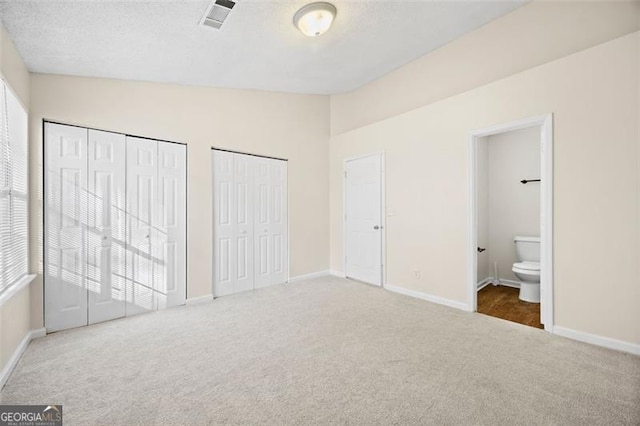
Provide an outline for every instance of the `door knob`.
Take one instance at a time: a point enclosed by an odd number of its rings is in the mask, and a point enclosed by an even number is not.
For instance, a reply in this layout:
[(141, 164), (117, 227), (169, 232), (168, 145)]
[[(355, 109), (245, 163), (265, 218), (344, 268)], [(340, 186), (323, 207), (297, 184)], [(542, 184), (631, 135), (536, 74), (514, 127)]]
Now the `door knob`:
[(481, 253), (485, 251), (487, 249), (485, 248), (477, 247), (478, 254), (479, 253)]
[(377, 230), (381, 228), (377, 225), (376, 225), (372, 228), (375, 230)]

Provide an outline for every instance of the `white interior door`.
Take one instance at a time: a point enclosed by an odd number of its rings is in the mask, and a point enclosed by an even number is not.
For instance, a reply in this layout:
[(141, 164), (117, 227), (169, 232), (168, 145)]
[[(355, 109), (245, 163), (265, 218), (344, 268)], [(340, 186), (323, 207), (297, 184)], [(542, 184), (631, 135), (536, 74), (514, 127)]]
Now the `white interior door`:
[(218, 297), (269, 285), (286, 282), (288, 277), (287, 169), (287, 162), (242, 154), (213, 150), (214, 242), (214, 295)]
[(288, 238), (287, 205), (287, 161), (256, 157), (254, 161), (255, 167), (255, 187), (254, 191), (255, 207), (254, 217), (255, 229), (255, 288), (286, 282), (288, 278)]
[(346, 227), (345, 232), (346, 246), (345, 273), (347, 277), (380, 286), (382, 281), (382, 158), (380, 154), (346, 161), (345, 188), (345, 201)]
[(158, 309), (181, 305), (186, 302), (186, 145), (167, 142), (158, 142), (158, 191), (157, 195), (158, 207), (154, 209), (152, 233), (152, 255), (154, 263), (154, 288)]
[(234, 204), (232, 222), (234, 228), (232, 246), (233, 253), (231, 274), (234, 281), (234, 293), (254, 289), (254, 262), (253, 243), (254, 239), (253, 208), (253, 177), (254, 157), (247, 155), (233, 153), (234, 178), (232, 190)]
[(214, 296), (221, 296), (254, 289), (254, 262), (253, 243), (254, 239), (253, 214), (253, 174), (254, 160), (252, 156), (214, 150), (213, 155), (214, 188)]
[(87, 196), (86, 192), (87, 172), (87, 129), (49, 123), (45, 123), (45, 141), (46, 161), (45, 178), (46, 184), (45, 205), (45, 324), (48, 330), (52, 331), (87, 325), (86, 256)]
[(234, 214), (235, 198), (233, 189), (234, 175), (234, 160), (233, 153), (213, 150), (212, 154), (213, 170), (213, 195), (214, 199), (213, 214), (213, 230), (214, 236), (213, 258), (214, 296), (218, 297), (234, 293), (234, 281), (232, 277), (232, 268), (231, 264), (233, 255), (232, 242), (234, 235), (234, 227), (232, 221)]
[(129, 229), (129, 233), (127, 241), (128, 248), (127, 271), (126, 312), (128, 316), (156, 309), (157, 304), (154, 295), (154, 262), (152, 246), (152, 238), (154, 218), (154, 212), (157, 208), (158, 152), (158, 141), (132, 137), (127, 137), (127, 210)]
[(88, 224), (86, 237), (87, 251), (87, 269), (86, 282), (88, 293), (88, 323), (90, 324), (125, 316), (125, 291), (126, 271), (125, 267), (126, 217), (126, 148), (125, 135), (88, 129), (88, 182), (87, 191), (88, 213)]

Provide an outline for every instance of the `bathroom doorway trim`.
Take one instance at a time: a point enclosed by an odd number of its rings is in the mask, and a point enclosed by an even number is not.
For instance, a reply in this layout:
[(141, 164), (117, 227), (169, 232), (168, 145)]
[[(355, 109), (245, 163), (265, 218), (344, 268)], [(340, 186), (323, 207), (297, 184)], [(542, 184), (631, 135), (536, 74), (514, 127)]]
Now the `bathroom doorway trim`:
[(540, 143), (541, 167), (540, 215), (541, 263), (541, 320), (546, 331), (553, 332), (554, 316), (553, 301), (553, 164), (553, 115), (549, 114), (528, 118), (473, 131), (469, 134), (469, 182), (468, 207), (467, 276), (468, 307), (471, 312), (477, 312), (477, 209), (477, 143), (480, 138), (507, 132), (534, 127), (540, 127), (541, 133)]

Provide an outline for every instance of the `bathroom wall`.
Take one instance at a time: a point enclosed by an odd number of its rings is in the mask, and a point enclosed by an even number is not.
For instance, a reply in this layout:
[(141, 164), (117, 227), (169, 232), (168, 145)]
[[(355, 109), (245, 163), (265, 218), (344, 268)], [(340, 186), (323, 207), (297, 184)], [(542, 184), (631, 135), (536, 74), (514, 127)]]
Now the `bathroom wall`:
[(497, 263), (498, 279), (518, 280), (511, 269), (513, 264), (517, 259), (513, 237), (517, 235), (540, 236), (540, 184), (536, 182), (525, 184), (520, 183), (522, 179), (540, 179), (540, 127), (534, 127), (491, 136), (487, 138), (487, 184), (488, 218), (487, 223), (488, 245), (486, 253), (492, 277), (494, 263)]
[(489, 208), (489, 148), (489, 137), (485, 137), (477, 139), (477, 156), (476, 160), (477, 192), (477, 246), (488, 249), (477, 255), (477, 279), (478, 283), (492, 276), (492, 271), (490, 259), (489, 240), (489, 217), (490, 213)]

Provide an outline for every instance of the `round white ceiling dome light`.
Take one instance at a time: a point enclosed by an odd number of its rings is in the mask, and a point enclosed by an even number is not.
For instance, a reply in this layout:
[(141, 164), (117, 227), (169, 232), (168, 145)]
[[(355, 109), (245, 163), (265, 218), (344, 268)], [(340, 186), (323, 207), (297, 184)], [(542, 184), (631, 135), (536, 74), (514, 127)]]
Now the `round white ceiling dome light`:
[(329, 3), (323, 2), (316, 2), (304, 6), (295, 13), (293, 21), (295, 26), (304, 34), (307, 36), (313, 37), (321, 35), (328, 31), (332, 24), (337, 12), (335, 6)]

